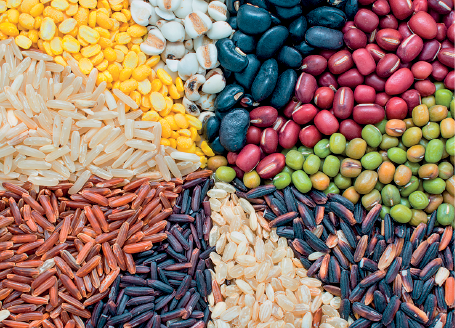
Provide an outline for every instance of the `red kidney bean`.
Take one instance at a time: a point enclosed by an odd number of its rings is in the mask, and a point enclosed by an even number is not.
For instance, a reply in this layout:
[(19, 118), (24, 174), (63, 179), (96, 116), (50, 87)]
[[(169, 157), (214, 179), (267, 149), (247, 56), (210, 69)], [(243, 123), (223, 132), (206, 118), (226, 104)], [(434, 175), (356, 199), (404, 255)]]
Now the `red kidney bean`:
[(345, 72), (354, 66), (354, 62), (352, 58), (352, 56), (350, 52), (346, 50), (342, 50), (337, 52), (330, 57), (328, 61), (328, 67), (331, 73), (338, 75), (343, 73)]
[(391, 96), (390, 96), (384, 92), (379, 92), (381, 93), (377, 93), (376, 98), (374, 103), (377, 104), (382, 107), (385, 107), (388, 101), (390, 100)]
[(354, 51), (352, 55), (352, 58), (356, 66), (360, 73), (361, 74), (365, 76), (375, 71), (376, 65), (376, 64), (373, 58), (369, 52), (365, 48), (361, 48)]
[(297, 99), (303, 103), (310, 103), (312, 100), (315, 92), (318, 86), (315, 78), (313, 75), (303, 72), (300, 76), (296, 84), (295, 89), (295, 95)]
[(414, 34), (403, 40), (403, 41), (398, 48), (396, 52), (397, 55), (401, 60), (404, 63), (410, 62), (416, 58), (420, 53), (423, 48), (423, 41), (418, 35)]
[(441, 44), (436, 40), (431, 40), (426, 42), (425, 42), (421, 52), (420, 51), (419, 58), (417, 58), (421, 61), (425, 61), (430, 62), (436, 59), (441, 47)]
[(364, 81), (364, 77), (360, 73), (358, 69), (354, 68), (352, 68), (338, 77), (337, 81), (340, 86), (344, 86), (352, 88), (354, 88), (358, 85), (362, 84)]
[(455, 71), (450, 71), (446, 76), (444, 80), (444, 83), (445, 87), (451, 90), (454, 90), (455, 88)]
[(412, 8), (412, 4), (410, 0), (389, 0), (389, 4), (394, 15), (398, 20), (403, 20), (410, 16), (413, 12)]
[(343, 39), (347, 47), (354, 50), (356, 49), (365, 47), (367, 43), (367, 37), (365, 33), (359, 29), (355, 28), (351, 28), (345, 33), (344, 34)]
[(400, 24), (399, 22), (398, 30), (402, 36), (403, 39), (405, 39), (410, 36), (412, 35), (412, 33), (408, 27), (406, 22), (401, 22)]
[(412, 66), (412, 63), (410, 62), (405, 63), (401, 62), (399, 68), (399, 69), (404, 68), (408, 68), (409, 70)]
[(428, 0), (428, 4), (431, 9), (440, 14), (448, 14), (454, 8), (454, 4), (452, 0)]
[(436, 60), (436, 61), (433, 62), (432, 65), (433, 70), (431, 76), (437, 81), (443, 81), (449, 72), (448, 68), (440, 63), (440, 62)]
[(365, 77), (365, 84), (372, 87), (377, 91), (375, 92), (381, 92), (385, 90), (385, 86), (386, 80), (382, 78), (380, 78), (377, 74), (373, 73)]
[(455, 23), (451, 25), (447, 28), (447, 32), (446, 34), (448, 39), (453, 43), (455, 38)]
[(438, 60), (443, 64), (451, 68), (454, 68), (455, 66), (455, 48), (451, 47), (453, 48), (445, 48), (440, 50), (438, 56)]
[(326, 59), (328, 60), (335, 52), (336, 54), (336, 50), (322, 50), (318, 53)]
[(419, 61), (412, 65), (411, 70), (413, 74), (415, 79), (423, 80), (424, 79), (428, 78), (431, 74), (433, 70), (433, 66), (429, 63), (424, 61)]
[(448, 27), (453, 24), (455, 23), (455, 11), (451, 10), (450, 13), (444, 16), (442, 22)]
[(285, 156), (280, 153), (275, 153), (270, 155), (269, 155), (260, 161), (256, 168), (256, 170), (259, 176), (264, 179), (271, 179), (277, 174), (282, 171), (285, 166)]
[(348, 120), (343, 120), (340, 125), (339, 132), (345, 136), (348, 141), (349, 141), (356, 138), (361, 138), (361, 135), (362, 127), (353, 120), (351, 119), (346, 119)]
[(311, 122), (316, 115), (318, 111), (316, 107), (311, 104), (304, 104), (296, 108), (292, 114), (292, 118), (297, 124), (301, 124), (302, 125)]
[(398, 70), (400, 63), (400, 59), (396, 55), (392, 53), (387, 53), (378, 63), (376, 69), (376, 73), (379, 77), (384, 78), (386, 78), (390, 76), (397, 70)]
[(379, 31), (378, 32), (376, 36), (376, 41), (379, 46), (383, 49), (389, 51), (395, 51), (399, 46), (403, 38), (399, 31), (398, 31), (394, 29), (387, 28)]
[(384, 119), (385, 115), (384, 109), (380, 106), (376, 104), (361, 104), (354, 107), (353, 112), (353, 118), (356, 123), (361, 124), (376, 124), (380, 122)]
[(338, 85), (337, 81), (335, 77), (332, 73), (328, 72), (325, 72), (319, 77), (318, 82), (319, 86), (324, 86), (329, 87), (334, 91), (338, 89)]
[(239, 179), (243, 179), (244, 173), (241, 169), (236, 166), (231, 166), (234, 170), (236, 173), (236, 177)]
[(401, 96), (401, 98), (406, 102), (408, 109), (408, 115), (412, 115), (412, 112), (413, 108), (421, 104), (421, 98), (420, 94), (417, 90), (413, 89), (412, 89), (405, 91)]
[(288, 120), (279, 131), (279, 144), (284, 148), (289, 149), (287, 148), (292, 148), (297, 142), (300, 129), (299, 125), (292, 120)]
[(372, 7), (372, 11), (379, 16), (384, 16), (390, 13), (390, 8), (389, 4), (387, 0), (377, 0), (373, 3)]
[(233, 152), (228, 152), (227, 156), (227, 160), (230, 165), (234, 165), (237, 159), (238, 155), (237, 153)]
[(455, 45), (451, 42), (449, 42), (451, 41), (447, 39), (445, 40), (441, 43), (441, 49), (449, 48), (453, 48), (454, 46)]
[(366, 6), (375, 2), (375, 0), (360, 0), (358, 1), (360, 5), (361, 3), (361, 5)]
[(343, 27), (341, 31), (342, 31), (343, 34), (347, 33), (350, 29), (355, 28), (356, 28), (354, 21), (347, 21)]
[(373, 12), (371, 10), (365, 9), (360, 9), (357, 13), (354, 18), (354, 22), (357, 28), (361, 30), (366, 33), (370, 33), (376, 29), (378, 27), (379, 23), (379, 19), (377, 15)]
[(411, 71), (407, 68), (401, 68), (390, 76), (387, 80), (385, 86), (385, 92), (390, 95), (394, 95), (403, 93), (410, 88), (414, 81), (414, 77)]
[(247, 144), (254, 144), (259, 145), (262, 132), (262, 130), (261, 129), (255, 126), (249, 126), (249, 127), (246, 134), (246, 138)]
[(303, 145), (311, 148), (315, 146), (322, 138), (322, 136), (318, 129), (313, 125), (309, 125), (303, 128), (302, 128), (299, 134), (299, 139), (302, 144)]
[(326, 135), (330, 135), (334, 133), (338, 130), (339, 126), (339, 122), (333, 114), (326, 110), (323, 110), (318, 113), (317, 114), (314, 119), (314, 123), (317, 128), (321, 133)]
[(269, 154), (276, 152), (278, 145), (278, 133), (272, 128), (266, 128), (262, 133), (262, 135), (260, 141), (260, 146), (264, 153)]
[(405, 119), (408, 112), (408, 108), (406, 103), (402, 98), (398, 97), (393, 97), (388, 100), (388, 101), (385, 107), (387, 119), (389, 120), (394, 119), (398, 119), (402, 120)]
[(296, 97), (293, 97), (285, 107), (283, 110), (283, 114), (287, 117), (289, 118), (292, 116), (292, 112), (298, 107), (302, 104), (301, 103)]
[(326, 60), (323, 56), (317, 55), (311, 55), (309, 56), (308, 56), (303, 59), (301, 68), (303, 72), (305, 72), (311, 74), (315, 76), (319, 75), (323, 73), (327, 67), (327, 58)]
[(374, 102), (376, 98), (376, 92), (374, 88), (370, 86), (364, 85), (360, 85), (355, 88), (354, 93), (354, 98), (357, 103), (374, 103)]
[(280, 131), (282, 127), (283, 127), (286, 122), (286, 119), (282, 116), (278, 116), (278, 117), (274, 123), (273, 123), (272, 127), (276, 132)]
[(434, 94), (436, 90), (435, 84), (428, 80), (423, 80), (415, 82), (414, 86), (416, 90), (420, 93), (421, 97), (426, 97)]
[(440, 21), (441, 15), (442, 14), (440, 14), (435, 11), (431, 9), (427, 12), (436, 20), (434, 21)]
[(426, 12), (428, 11), (428, 5), (427, 0), (414, 0), (412, 4), (412, 8), (413, 12), (417, 13), (417, 12), (421, 11)]
[(379, 24), (379, 28), (382, 29), (386, 28), (397, 29), (399, 24), (397, 19), (392, 15), (386, 15), (385, 17), (381, 17)]
[(260, 156), (261, 152), (260, 148), (256, 145), (252, 144), (246, 144), (240, 152), (236, 160), (236, 164), (242, 171), (247, 172), (248, 172), (254, 169), (259, 162), (260, 160)]
[(412, 32), (418, 35), (424, 39), (432, 39), (436, 37), (438, 31), (436, 21), (428, 13), (423, 11), (419, 11), (411, 17), (408, 22), (408, 26)]
[(437, 33), (435, 37), (435, 39), (441, 42), (446, 38), (448, 30), (444, 23), (438, 23), (437, 26)]
[(333, 104), (333, 112), (334, 116), (342, 120), (347, 119), (351, 115), (354, 105), (354, 94), (351, 88), (345, 87), (340, 87), (335, 94)]
[(268, 106), (261, 106), (254, 109), (250, 112), (250, 123), (258, 127), (268, 127), (272, 125), (276, 120), (278, 116), (278, 112), (274, 107)]
[(327, 109), (331, 107), (333, 102), (334, 96), (334, 92), (331, 88), (327, 87), (321, 87), (317, 89), (315, 93), (314, 100), (315, 105), (322, 109)]
[(382, 49), (376, 44), (368, 44), (366, 47), (366, 48), (370, 53), (376, 62), (377, 62), (386, 55), (386, 54), (383, 49)]

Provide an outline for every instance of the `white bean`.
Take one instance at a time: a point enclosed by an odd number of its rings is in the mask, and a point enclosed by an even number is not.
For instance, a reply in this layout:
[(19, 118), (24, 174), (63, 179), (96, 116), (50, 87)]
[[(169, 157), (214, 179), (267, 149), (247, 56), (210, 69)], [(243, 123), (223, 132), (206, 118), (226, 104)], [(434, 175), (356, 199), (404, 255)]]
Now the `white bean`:
[(232, 33), (233, 31), (232, 27), (226, 22), (224, 21), (218, 21), (212, 24), (212, 28), (207, 32), (207, 36), (212, 40), (216, 40), (229, 37)]
[(219, 1), (212, 1), (208, 6), (208, 13), (210, 17), (216, 21), (226, 21), (227, 19), (227, 6), (223, 3)]
[(140, 45), (140, 49), (146, 54), (151, 56), (153, 55), (157, 55), (161, 54), (164, 50), (166, 46), (166, 40), (163, 36), (161, 32), (156, 28), (152, 29), (148, 32), (148, 34), (147, 39)]
[(201, 46), (202, 47), (197, 48), (196, 52), (198, 61), (201, 67), (205, 69), (211, 69), (215, 67), (217, 60), (217, 49), (215, 45), (213, 44), (207, 44), (209, 45)]
[(180, 42), (184, 41), (185, 34), (185, 30), (183, 25), (179, 23), (174, 21), (171, 21), (164, 24), (160, 27), (160, 29), (163, 35), (168, 41), (173, 42)]
[(148, 3), (143, 1), (133, 1), (131, 4), (130, 9), (133, 20), (139, 25), (143, 26), (147, 26), (149, 22), (149, 19), (152, 14), (152, 10), (153, 10), (152, 6)]
[(204, 34), (208, 32), (212, 28), (212, 23), (209, 17), (202, 12), (197, 10), (186, 16), (185, 21), (185, 29), (187, 33), (191, 38), (195, 38)]
[(196, 74), (187, 80), (184, 86), (186, 96), (189, 100), (194, 101), (198, 100), (200, 97), (199, 91), (199, 87), (206, 82), (206, 81), (205, 77), (199, 74)]

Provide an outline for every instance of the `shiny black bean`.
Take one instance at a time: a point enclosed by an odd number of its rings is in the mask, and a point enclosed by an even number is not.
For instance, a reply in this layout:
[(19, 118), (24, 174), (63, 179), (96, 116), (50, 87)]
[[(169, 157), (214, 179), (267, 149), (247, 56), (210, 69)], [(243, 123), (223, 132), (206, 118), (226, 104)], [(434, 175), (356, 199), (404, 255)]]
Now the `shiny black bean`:
[(230, 25), (233, 30), (238, 30), (237, 19), (237, 17), (235, 16), (231, 16), (227, 21), (229, 25)]
[(218, 54), (218, 59), (220, 63), (224, 68), (229, 70), (233, 72), (239, 72), (247, 66), (248, 62), (245, 54), (240, 51), (235, 45), (233, 41), (229, 39), (219, 39), (216, 43)]
[(241, 5), (242, 6), (245, 2), (245, 0), (226, 0), (226, 5), (228, 10), (232, 15), (236, 15)]
[(245, 94), (240, 101), (240, 106), (247, 109), (251, 110), (254, 107), (258, 106), (260, 104), (256, 102), (255, 103), (254, 99), (251, 94)]
[(255, 38), (251, 35), (246, 34), (241, 31), (237, 31), (232, 35), (232, 40), (236, 46), (237, 47), (243, 52), (248, 54), (254, 52), (254, 51), (256, 47), (256, 42)]
[(203, 135), (205, 140), (208, 140), (208, 142), (212, 142), (215, 138), (217, 135), (221, 122), (217, 117), (212, 116), (207, 119), (203, 126)]
[(247, 55), (248, 64), (246, 68), (240, 72), (235, 73), (234, 76), (238, 84), (242, 86), (246, 89), (251, 89), (254, 79), (256, 76), (261, 66), (261, 63), (254, 54), (251, 54)]
[(301, 56), (307, 56), (311, 54), (315, 49), (315, 48), (310, 45), (305, 41), (302, 41), (301, 43), (294, 47), (303, 55)]
[(211, 149), (213, 150), (215, 154), (222, 154), (225, 152), (225, 148), (222, 145), (220, 141), (220, 137), (218, 136), (209, 144)]
[(289, 8), (276, 6), (275, 9), (278, 17), (281, 19), (286, 21), (295, 19), (303, 14), (303, 11), (301, 6), (296, 6)]
[(265, 0), (247, 0), (247, 3), (252, 4), (254, 6), (268, 10), (270, 9), (269, 1)]
[(292, 47), (287, 46), (283, 46), (279, 52), (277, 58), (278, 62), (286, 67), (291, 68), (297, 68), (301, 66), (302, 60), (302, 56), (299, 51)]
[[(249, 114), (246, 110), (242, 109), (235, 109), (227, 114), (222, 121), (219, 134), (219, 139), (220, 143), (226, 150), (235, 152), (241, 149), (245, 145), (246, 141), (246, 134), (249, 124), (250, 119)], [(212, 144), (212, 146), (217, 140), (216, 138)]]
[(268, 0), (268, 2), (276, 6), (284, 7), (288, 8), (296, 6), (300, 4), (301, 0)]
[(268, 60), (263, 63), (255, 78), (251, 88), (251, 92), (254, 99), (259, 102), (265, 99), (270, 96), (275, 88), (277, 82), (278, 76), (278, 64), (276, 60), (272, 58)]
[(311, 46), (318, 48), (331, 50), (335, 50), (340, 49), (343, 45), (343, 33), (340, 31), (321, 26), (313, 26), (306, 32), (305, 39)]
[(291, 41), (295, 44), (302, 42), (304, 39), (306, 31), (308, 27), (308, 24), (306, 19), (305, 16), (300, 16), (291, 23), (288, 28), (289, 29), (290, 37), (289, 37)]
[(282, 26), (276, 26), (271, 28), (264, 33), (259, 40), (257, 44), (256, 53), (257, 57), (261, 60), (265, 60), (273, 57), (281, 48), (284, 44), (289, 34), (289, 32), (286, 27)]
[(270, 14), (267, 10), (252, 5), (246, 4), (248, 5), (241, 6), (237, 14), (237, 24), (239, 29), (246, 34), (255, 35), (263, 33), (270, 27), (271, 23), (271, 18)]
[(288, 69), (282, 73), (279, 77), (274, 91), (270, 103), (275, 108), (279, 109), (283, 108), (288, 103), (291, 98), (293, 94), (295, 85), (297, 81), (297, 73), (292, 69)]
[(323, 6), (325, 7), (320, 7), (313, 10), (308, 13), (306, 17), (310, 25), (317, 26), (322, 26), (335, 29), (339, 29), (344, 26), (345, 22), (347, 21), (345, 13), (341, 10), (333, 7)]
[(216, 99), (214, 104), (215, 108), (222, 112), (226, 112), (227, 111), (236, 105), (244, 93), (244, 88), (238, 84), (232, 83), (234, 84), (227, 85), (223, 91), (219, 93)]
[(348, 20), (352, 20), (357, 12), (359, 8), (358, 0), (347, 0), (344, 9), (344, 11), (346, 15)]

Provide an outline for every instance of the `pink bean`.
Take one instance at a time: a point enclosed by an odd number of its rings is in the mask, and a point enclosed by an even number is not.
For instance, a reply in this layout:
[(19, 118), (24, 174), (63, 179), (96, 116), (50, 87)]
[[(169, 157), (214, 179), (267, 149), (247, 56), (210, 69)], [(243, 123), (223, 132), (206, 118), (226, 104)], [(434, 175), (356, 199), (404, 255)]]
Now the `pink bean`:
[(385, 92), (390, 95), (395, 95), (400, 94), (404, 92), (410, 88), (414, 81), (414, 77), (411, 71), (407, 68), (401, 68), (389, 77), (385, 85)]
[(295, 146), (298, 140), (298, 137), (300, 129), (299, 125), (292, 120), (288, 120), (279, 131), (279, 143), (282, 147), (287, 149)]
[(340, 87), (337, 91), (334, 98), (333, 105), (333, 110), (335, 117), (336, 117), (342, 120), (346, 119), (351, 116), (354, 105), (354, 94), (351, 88), (345, 87)]
[(412, 4), (412, 8), (413, 12), (417, 13), (417, 12), (421, 11), (426, 12), (428, 11), (428, 5), (427, 0), (414, 0)]
[(323, 73), (327, 67), (327, 58), (326, 60), (323, 56), (317, 55), (311, 55), (309, 56), (308, 56), (303, 59), (301, 68), (303, 72), (305, 72), (311, 74), (315, 76), (319, 75)]
[(311, 122), (318, 112), (317, 108), (311, 104), (304, 104), (296, 108), (292, 114), (292, 118), (297, 124), (301, 124), (302, 125)]
[(411, 116), (413, 108), (421, 104), (421, 98), (420, 94), (417, 90), (413, 89), (412, 89), (405, 91), (401, 96), (401, 98), (406, 102), (408, 109), (408, 115)]
[(278, 115), (278, 111), (273, 107), (269, 106), (261, 106), (254, 109), (250, 112), (250, 123), (258, 127), (270, 127), (276, 120)]
[(377, 15), (373, 12), (371, 10), (365, 9), (360, 9), (357, 13), (354, 18), (354, 22), (356, 26), (364, 32), (366, 33), (370, 33), (372, 32), (378, 27), (379, 23), (379, 19)]
[(443, 81), (449, 72), (448, 68), (440, 63), (440, 62), (436, 60), (436, 61), (433, 62), (432, 65), (433, 70), (431, 76), (437, 81)]
[(320, 87), (321, 86), (329, 87), (333, 90), (336, 91), (334, 90), (338, 89), (338, 84), (336, 78), (332, 73), (328, 72), (324, 72), (318, 79), (318, 83)]
[(438, 56), (438, 60), (443, 64), (451, 68), (455, 68), (455, 48), (451, 47), (452, 48), (445, 48), (440, 50)]
[(389, 4), (394, 15), (397, 19), (402, 20), (403, 20), (410, 16), (413, 12), (412, 8), (412, 4), (410, 0), (389, 0)]
[(391, 11), (389, 4), (387, 0), (377, 0), (373, 3), (372, 7), (372, 11), (379, 16), (384, 16), (390, 13), (390, 9)]
[(392, 53), (387, 53), (378, 63), (376, 69), (376, 73), (379, 77), (384, 78), (391, 76), (394, 72), (398, 70), (400, 63), (400, 59), (396, 55)]
[(381, 92), (385, 90), (385, 86), (386, 80), (378, 76), (377, 74), (373, 73), (365, 77), (365, 84), (372, 87), (377, 91), (375, 92)]
[(447, 37), (453, 44), (455, 37), (455, 23), (451, 25), (447, 28)]
[(364, 78), (357, 68), (352, 68), (338, 77), (337, 81), (340, 86), (344, 86), (352, 88), (354, 88), (358, 85), (362, 84), (364, 80)]
[(278, 133), (272, 128), (266, 128), (262, 133), (262, 135), (260, 141), (260, 146), (263, 152), (267, 154), (270, 154), (276, 152), (278, 145)]
[(299, 139), (302, 144), (303, 145), (311, 148), (315, 146), (322, 138), (322, 136), (318, 129), (313, 125), (309, 125), (303, 128), (302, 128), (299, 134)]
[(429, 63), (424, 61), (419, 61), (412, 65), (411, 71), (413, 74), (415, 79), (423, 80), (424, 79), (428, 78), (431, 74), (433, 70), (433, 66)]
[(296, 97), (293, 97), (286, 106), (283, 110), (283, 114), (287, 117), (289, 118), (292, 116), (292, 112), (298, 107), (302, 104), (301, 103)]
[(354, 93), (354, 98), (357, 103), (374, 103), (374, 102), (376, 98), (376, 92), (374, 88), (370, 86), (364, 85), (360, 85), (355, 88)]
[(353, 50), (365, 47), (367, 44), (367, 36), (362, 30), (355, 28), (351, 28), (345, 33), (344, 34), (343, 39), (347, 47)]
[(347, 21), (343, 27), (341, 31), (343, 34), (347, 33), (350, 29), (355, 28), (356, 28), (354, 21)]
[(271, 179), (277, 174), (282, 171), (285, 166), (285, 156), (280, 153), (275, 153), (265, 157), (265, 158), (260, 161), (256, 168), (256, 170), (260, 177), (264, 179)]
[(436, 21), (428, 13), (423, 11), (419, 11), (411, 17), (408, 22), (408, 26), (410, 30), (424, 39), (432, 39), (436, 37), (437, 33), (437, 28)]
[[(440, 42), (442, 42), (446, 37), (448, 32), (448, 28), (442, 23), (438, 23), (437, 26), (437, 33), (435, 37), (436, 40)], [(454, 41), (452, 40), (451, 40), (452, 42)]]
[(423, 80), (415, 82), (414, 86), (416, 90), (420, 93), (421, 97), (426, 97), (434, 94), (436, 90), (435, 84), (428, 80)]
[(398, 48), (396, 52), (397, 56), (401, 59), (402, 62), (407, 63), (405, 62), (410, 62), (416, 58), (420, 53), (423, 48), (423, 40), (418, 35), (414, 34), (403, 40), (403, 41)]
[(377, 0), (360, 0), (358, 1), (360, 5), (366, 6), (371, 4), (375, 2)]
[(337, 52), (336, 50), (322, 50), (318, 53), (322, 56), (328, 60), (331, 56)]
[(384, 92), (379, 92), (381, 93), (377, 93), (376, 98), (374, 103), (377, 104), (382, 107), (385, 107), (388, 101), (390, 100), (391, 96), (390, 96)]
[(381, 17), (379, 25), (379, 28), (382, 29), (389, 28), (394, 29), (398, 29), (398, 24), (399, 26), (398, 20), (392, 15), (387, 15), (383, 17)]
[(315, 78), (313, 75), (303, 72), (300, 76), (296, 84), (295, 89), (295, 95), (297, 99), (303, 103), (310, 103), (312, 100), (315, 92), (318, 86)]
[(382, 49), (376, 44), (371, 44), (373, 43), (366, 45), (366, 49), (370, 52), (376, 63), (377, 62), (386, 55), (386, 52)]
[(400, 32), (394, 29), (387, 28), (379, 31), (378, 32), (376, 36), (376, 41), (379, 46), (383, 49), (389, 51), (395, 51), (399, 46), (403, 38)]
[(451, 0), (428, 0), (428, 4), (430, 8), (431, 9), (436, 12), (440, 14), (448, 14), (454, 7), (454, 2)]
[(360, 73), (361, 74), (365, 76), (370, 74), (375, 71), (376, 67), (376, 64), (373, 58), (369, 52), (365, 48), (361, 48), (354, 51), (352, 55), (352, 58), (355, 64)]
[(338, 130), (339, 126), (339, 123), (335, 116), (327, 110), (321, 110), (314, 118), (314, 123), (317, 128), (321, 133), (326, 135), (330, 135), (334, 133)]
[(244, 171), (243, 171), (239, 168), (236, 166), (232, 166), (232, 170), (233, 168), (236, 173), (236, 177), (239, 179), (243, 179), (244, 173)]
[(228, 152), (227, 156), (227, 160), (230, 165), (234, 165), (237, 159), (238, 155), (237, 153), (233, 152)]
[(332, 107), (334, 96), (334, 92), (331, 88), (327, 87), (321, 87), (317, 89), (315, 93), (314, 100), (315, 105), (322, 109), (327, 109), (331, 107)]
[(247, 144), (240, 152), (236, 160), (236, 164), (242, 171), (247, 172), (248, 172), (254, 169), (259, 162), (260, 160), (261, 149), (256, 145), (252, 144)]
[(361, 124), (376, 124), (380, 122), (384, 119), (385, 115), (384, 109), (380, 106), (376, 104), (361, 104), (354, 107), (353, 112), (353, 118), (356, 123)]
[(432, 40), (425, 42), (421, 52), (420, 51), (419, 58), (417, 58), (421, 61), (431, 62), (436, 59), (441, 47), (441, 43), (436, 40)]
[(408, 27), (406, 22), (401, 22), (400, 24), (399, 22), (398, 30), (402, 36), (403, 39), (405, 39), (410, 36), (412, 35), (412, 33)]
[(280, 131), (282, 127), (283, 127), (287, 120), (282, 116), (278, 116), (275, 122), (273, 123), (272, 127), (276, 132)]
[(453, 48), (454, 46), (454, 44), (449, 40), (448, 39), (444, 40), (441, 44), (441, 49), (449, 48)]
[(385, 107), (386, 111), (386, 115), (388, 120), (394, 119), (398, 119), (402, 120), (405, 119), (408, 112), (408, 108), (406, 102), (401, 98), (397, 97), (393, 97), (388, 100), (388, 101)]
[(451, 90), (454, 90), (455, 88), (455, 71), (450, 71), (446, 76), (444, 80), (444, 83), (445, 87)]
[(250, 144), (254, 144), (258, 145), (260, 143), (260, 139), (262, 132), (263, 131), (259, 128), (254, 126), (250, 126), (247, 131), (246, 138), (247, 143)]
[(330, 57), (328, 61), (328, 67), (331, 73), (338, 75), (341, 74), (345, 72), (354, 66), (354, 62), (352, 56), (350, 52), (346, 50), (342, 50), (337, 52)]
[(356, 138), (361, 138), (361, 135), (362, 127), (353, 120), (352, 119), (348, 119), (342, 121), (339, 129), (341, 134), (343, 134), (346, 138), (349, 141)]

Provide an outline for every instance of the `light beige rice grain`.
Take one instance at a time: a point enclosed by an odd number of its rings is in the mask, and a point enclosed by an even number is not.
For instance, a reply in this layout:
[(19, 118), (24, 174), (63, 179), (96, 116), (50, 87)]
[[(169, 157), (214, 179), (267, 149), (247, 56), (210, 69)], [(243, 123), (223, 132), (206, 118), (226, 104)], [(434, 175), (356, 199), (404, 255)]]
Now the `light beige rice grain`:
[[(48, 145), (52, 143), (52, 140), (48, 138), (42, 137), (30, 137), (24, 140), (24, 145), (33, 146), (41, 146)], [(75, 132), (77, 132), (76, 130)]]
[(61, 119), (59, 115), (56, 115), (54, 118), (52, 134), (53, 140), (53, 144), (56, 148), (57, 147), (60, 145), (60, 138), (62, 130), (62, 124)]
[(63, 146), (67, 145), (71, 131), (72, 124), (73, 122), (72, 118), (68, 117), (64, 119), (62, 126), (60, 138), (60, 144)]
[(87, 182), (91, 175), (91, 173), (89, 170), (85, 170), (78, 178), (75, 182), (74, 184), (68, 191), (69, 194), (74, 194), (78, 192), (85, 184)]
[(115, 169), (119, 167), (124, 164), (129, 157), (133, 154), (134, 149), (130, 148), (126, 151), (127, 152), (122, 153), (120, 157), (110, 166), (114, 169)]
[(99, 144), (109, 135), (113, 128), (112, 126), (108, 125), (106, 125), (97, 131), (89, 141), (89, 147), (92, 148), (96, 147)]
[(33, 84), (32, 84), (34, 89), (38, 89), (39, 85), (41, 81), (44, 76), (45, 68), (45, 64), (44, 60), (39, 60), (38, 64), (36, 66), (36, 70), (33, 82)]
[(131, 167), (133, 163), (139, 159), (144, 153), (144, 151), (142, 150), (135, 150), (133, 154), (127, 159), (123, 165), (123, 169), (126, 169)]
[(169, 170), (166, 164), (162, 155), (161, 154), (157, 154), (155, 157), (155, 160), (157, 164), (157, 166), (162, 175), (164, 180), (166, 181), (170, 181), (171, 177), (170, 171)]
[[(6, 135), (6, 139), (11, 139), (15, 137), (28, 130), (27, 126), (22, 122), (9, 129)], [(11, 113), (14, 115), (12, 112)]]
[(35, 60), (40, 61), (52, 61), (53, 59), (53, 57), (49, 55), (40, 52), (32, 51), (22, 51), (22, 53), (24, 56), (29, 57)]
[(8, 154), (4, 159), (4, 161), (3, 166), (4, 166), (3, 171), (4, 174), (9, 174), (11, 172), (13, 163), (13, 154)]
[(97, 157), (93, 162), (94, 164), (98, 166), (103, 164), (107, 162), (120, 156), (120, 151), (115, 151), (115, 152), (108, 154), (109, 153), (104, 153), (104, 154)]
[(164, 159), (171, 173), (177, 178), (182, 179), (182, 175), (175, 162), (170, 156), (164, 156)]
[(24, 107), (24, 111), (27, 117), (32, 118), (33, 116), (33, 112), (24, 93), (22, 91), (18, 91), (18, 97), (21, 102), (22, 103)]
[(30, 176), (28, 179), (28, 181), (32, 182), (34, 185), (39, 186), (45, 186), (49, 187), (58, 185), (59, 181), (57, 178), (43, 177), (34, 176)]
[(18, 153), (32, 157), (39, 158), (45, 158), (45, 154), (42, 152), (34, 148), (22, 145), (21, 145), (14, 146)]
[(76, 171), (76, 167), (74, 161), (71, 160), (70, 154), (66, 154), (62, 156), (63, 161), (64, 165), (68, 168), (68, 170), (72, 173)]
[(11, 85), (11, 89), (14, 94), (15, 94), (20, 90), (22, 85), (24, 81), (24, 76), (25, 75), (21, 74), (14, 79), (12, 84)]
[(108, 136), (99, 143), (105, 147), (118, 137), (122, 132), (121, 128), (119, 127), (115, 127), (109, 132)]
[(126, 141), (127, 140), (124, 134), (122, 134), (114, 140), (109, 144), (106, 146), (105, 151), (107, 153), (111, 153), (115, 151), (123, 145)]
[(111, 169), (110, 172), (113, 176), (113, 177), (124, 178), (131, 178), (135, 175), (134, 174), (132, 170), (122, 169)]
[(113, 175), (108, 171), (102, 169), (94, 165), (89, 165), (88, 168), (91, 172), (91, 173), (100, 177), (107, 180), (112, 179)]
[(133, 163), (132, 168), (134, 169), (147, 162), (151, 160), (156, 156), (157, 152), (158, 151), (149, 151), (151, 152), (146, 152), (139, 158)]
[(70, 152), (70, 148), (68, 146), (64, 146), (60, 148), (59, 148), (54, 151), (50, 153), (46, 156), (46, 160), (47, 162), (51, 162)]

